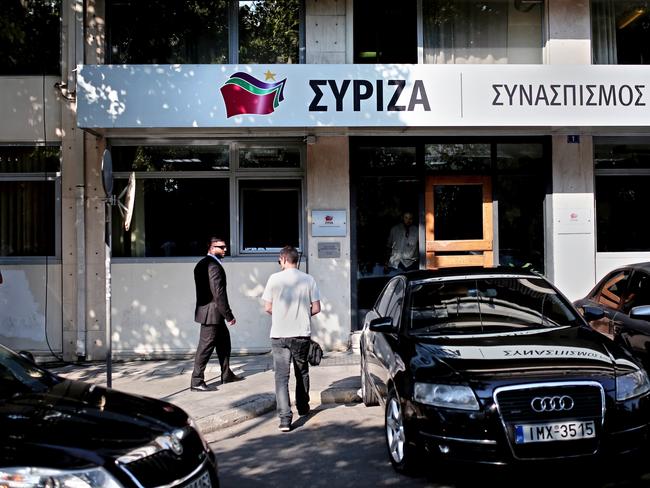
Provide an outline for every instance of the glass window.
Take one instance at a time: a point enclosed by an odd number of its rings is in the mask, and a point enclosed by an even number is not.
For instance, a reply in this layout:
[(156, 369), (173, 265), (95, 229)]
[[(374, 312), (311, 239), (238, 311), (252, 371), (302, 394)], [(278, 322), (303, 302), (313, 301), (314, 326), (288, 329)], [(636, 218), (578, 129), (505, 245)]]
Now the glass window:
[(650, 64), (650, 6), (647, 1), (629, 0), (592, 0), (591, 4), (592, 34), (592, 56), (594, 64)]
[(633, 275), (627, 288), (624, 302), (621, 308), (622, 311), (629, 314), (632, 308), (639, 306), (645, 306), (650, 305), (650, 276), (643, 272), (639, 271), (634, 271)]
[(390, 304), (393, 297), (394, 291), (398, 284), (398, 280), (396, 279), (388, 284), (385, 288), (381, 297), (378, 301), (375, 307), (377, 312), (380, 317), (384, 317), (388, 315), (389, 304)]
[(544, 149), (542, 144), (529, 143), (531, 144), (496, 144), (496, 162), (497, 174), (493, 181), (494, 197), (498, 205), (499, 223), (498, 221), (499, 261), (501, 265), (530, 268), (540, 272), (544, 270), (544, 204), (549, 167), (544, 160)]
[(394, 326), (399, 328), (402, 311), (403, 302), (404, 302), (405, 287), (404, 280), (398, 279), (395, 284), (390, 302), (389, 302), (386, 313), (386, 316), (391, 316), (393, 325)]
[[(194, 256), (205, 254), (207, 250), (207, 239), (211, 236), (219, 236), (229, 243), (229, 179), (157, 178), (153, 179), (136, 179), (135, 205), (131, 224), (128, 231), (124, 230), (122, 217), (117, 207), (114, 206), (112, 220), (113, 230), (112, 252), (115, 257), (149, 257)], [(129, 180), (116, 178), (114, 191), (118, 196)]]
[(643, 140), (632, 138), (597, 138), (594, 145), (597, 240), (597, 251), (602, 252), (629, 252), (650, 250), (650, 228), (639, 220), (639, 212), (650, 207), (650, 194), (648, 190), (650, 183), (650, 139)]
[(300, 148), (296, 146), (294, 147), (289, 146), (273, 147), (264, 146), (266, 147), (244, 147), (239, 150), (239, 166), (242, 168), (300, 168), (301, 162)]
[(274, 63), (300, 63), (302, 40), (301, 36), (303, 5), (302, 0), (257, 0), (249, 1), (227, 0), (195, 0), (191, 2), (179, 2), (171, 0), (106, 0), (107, 63), (118, 64), (181, 64)]
[(465, 143), (463, 144), (425, 144), (425, 161), (426, 169), (431, 172), (449, 173), (450, 172), (461, 172), (465, 174), (483, 174), (491, 170), (491, 144), (477, 144)]
[(500, 0), (489, 0), (478, 2), (471, 0), (423, 0), (424, 62), (432, 64), (541, 64), (543, 43), (542, 32), (542, 1)]
[(255, 0), (253, 1), (239, 1), (238, 17), (239, 21), (239, 63), (248, 64), (263, 64), (267, 63), (276, 64), (294, 64), (299, 63), (299, 53), (300, 41), (299, 37), (301, 0)]
[(353, 23), (354, 63), (360, 64), (367, 63), (417, 63), (417, 2), (413, 0), (405, 0), (398, 2), (391, 0), (354, 0)]
[(478, 240), (483, 239), (483, 185), (434, 185), (434, 208), (435, 236), (436, 240), (467, 240), (471, 239)]
[(53, 75), (60, 74), (60, 48), (61, 0), (3, 0), (0, 18), (0, 75)]
[(531, 277), (514, 279), (510, 278), (487, 278), (423, 283), (413, 285), (411, 297), (410, 328), (415, 333), (432, 333), (461, 334), (473, 331), (487, 333), (519, 329), (532, 329), (575, 325), (577, 316), (571, 311), (571, 307), (544, 279)]
[(60, 149), (56, 147), (0, 146), (0, 256), (56, 256), (56, 233), (58, 214), (57, 190), (59, 183)]
[(229, 147), (225, 145), (204, 146), (180, 145), (178, 146), (118, 146), (111, 149), (114, 171), (160, 172), (183, 171), (221, 171), (229, 169)]
[(116, 64), (195, 64), (228, 63), (228, 0), (196, 0), (191, 2), (168, 0), (106, 0), (107, 56), (107, 63)]
[[(211, 236), (222, 237), (228, 244), (232, 255), (276, 252), (285, 245), (301, 246), (303, 211), (301, 187), (302, 183), (302, 147), (294, 141), (290, 141), (284, 146), (274, 143), (249, 147), (234, 141), (228, 144), (198, 145), (193, 144), (132, 146), (126, 141), (115, 141), (111, 150), (115, 177), (114, 194), (123, 200), (130, 172), (134, 171), (136, 176), (135, 204), (129, 229), (124, 230), (121, 212), (117, 206), (113, 209), (112, 221), (113, 237), (113, 254), (117, 257), (157, 257), (196, 256), (206, 253), (205, 241)], [(274, 168), (284, 167), (285, 179), (240, 179), (241, 175), (251, 176), (251, 168), (256, 168), (256, 174), (269, 176)], [(240, 213), (235, 235), (231, 235), (232, 214), (238, 206)], [(240, 172), (231, 161), (231, 156), (238, 154), (244, 167)], [(238, 184), (239, 188), (233, 196), (230, 190)]]
[(417, 164), (415, 147), (368, 146), (370, 147), (358, 147), (359, 159), (357, 164), (362, 165), (364, 169), (373, 170), (393, 170), (398, 173), (403, 172), (410, 172), (414, 170)]
[(301, 185), (299, 180), (270, 180), (241, 180), (239, 184), (240, 198), (241, 252), (276, 252), (284, 246), (290, 245), (301, 249), (301, 218), (302, 212)]
[(621, 303), (621, 300), (625, 292), (631, 271), (627, 270), (623, 270), (625, 271), (612, 273), (605, 281), (595, 297), (598, 303), (613, 309), (618, 309)]

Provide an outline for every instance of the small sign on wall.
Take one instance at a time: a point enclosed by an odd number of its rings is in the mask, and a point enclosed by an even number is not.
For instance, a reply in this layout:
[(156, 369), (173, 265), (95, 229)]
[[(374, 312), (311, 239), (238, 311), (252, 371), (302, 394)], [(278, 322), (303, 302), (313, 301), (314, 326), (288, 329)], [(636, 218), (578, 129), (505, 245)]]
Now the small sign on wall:
[(339, 242), (318, 242), (317, 245), (318, 254), (318, 258), (341, 258), (341, 248)]
[(317, 237), (345, 237), (347, 234), (346, 210), (312, 210), (312, 236)]

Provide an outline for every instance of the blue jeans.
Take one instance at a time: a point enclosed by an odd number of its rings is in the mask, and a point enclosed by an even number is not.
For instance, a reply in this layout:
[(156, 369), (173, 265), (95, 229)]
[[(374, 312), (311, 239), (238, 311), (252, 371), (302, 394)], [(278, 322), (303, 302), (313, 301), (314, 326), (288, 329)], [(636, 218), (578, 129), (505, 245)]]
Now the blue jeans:
[(295, 394), (296, 406), (299, 411), (306, 411), (309, 407), (309, 365), (307, 359), (310, 341), (310, 337), (290, 337), (286, 338), (271, 338), (273, 360), (275, 377), (276, 402), (278, 415), (281, 420), (287, 420), (291, 421), (292, 417), (291, 405), (289, 395), (289, 379), (291, 362), (293, 363), (296, 382), (296, 389)]

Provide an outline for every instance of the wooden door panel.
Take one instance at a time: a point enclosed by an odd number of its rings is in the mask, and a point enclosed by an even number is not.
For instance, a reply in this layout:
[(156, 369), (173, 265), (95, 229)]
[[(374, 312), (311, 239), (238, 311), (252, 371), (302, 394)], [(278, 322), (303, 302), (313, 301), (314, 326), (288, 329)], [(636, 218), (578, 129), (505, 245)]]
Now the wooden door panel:
[[(474, 266), (492, 267), (494, 263), (493, 246), (493, 212), (491, 178), (487, 176), (473, 176), (428, 176), (426, 180), (425, 201), (426, 223), (425, 221), (426, 244), (425, 248), (427, 268)], [(446, 185), (471, 185), (480, 186), (482, 191), (481, 213), (482, 219), (482, 239), (436, 240), (435, 235), (436, 224), (435, 219), (435, 187)]]

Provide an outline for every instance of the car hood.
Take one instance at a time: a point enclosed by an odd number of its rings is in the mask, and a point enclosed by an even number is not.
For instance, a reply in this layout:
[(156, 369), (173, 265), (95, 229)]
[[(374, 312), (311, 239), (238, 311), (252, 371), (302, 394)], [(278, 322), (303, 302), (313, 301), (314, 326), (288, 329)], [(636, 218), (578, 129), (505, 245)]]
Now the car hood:
[(108, 460), (150, 442), (158, 436), (187, 425), (187, 416), (181, 409), (170, 404), (153, 399), (127, 394), (78, 381), (62, 380), (44, 391), (15, 394), (9, 397), (0, 396), (0, 466), (30, 466), (78, 468), (104, 464)]
[(546, 376), (558, 377), (568, 370), (573, 375), (591, 375), (595, 374), (613, 377), (617, 372), (634, 371), (639, 368), (631, 356), (614, 343), (603, 336), (585, 327), (565, 327), (521, 332), (491, 334), (435, 336), (417, 337), (413, 365), (416, 372), (416, 378), (426, 378), (429, 369), (436, 369), (436, 376), (440, 376), (440, 368), (448, 369), (450, 373), (457, 373), (467, 380), (498, 376), (509, 377), (517, 376), (542, 378)]

